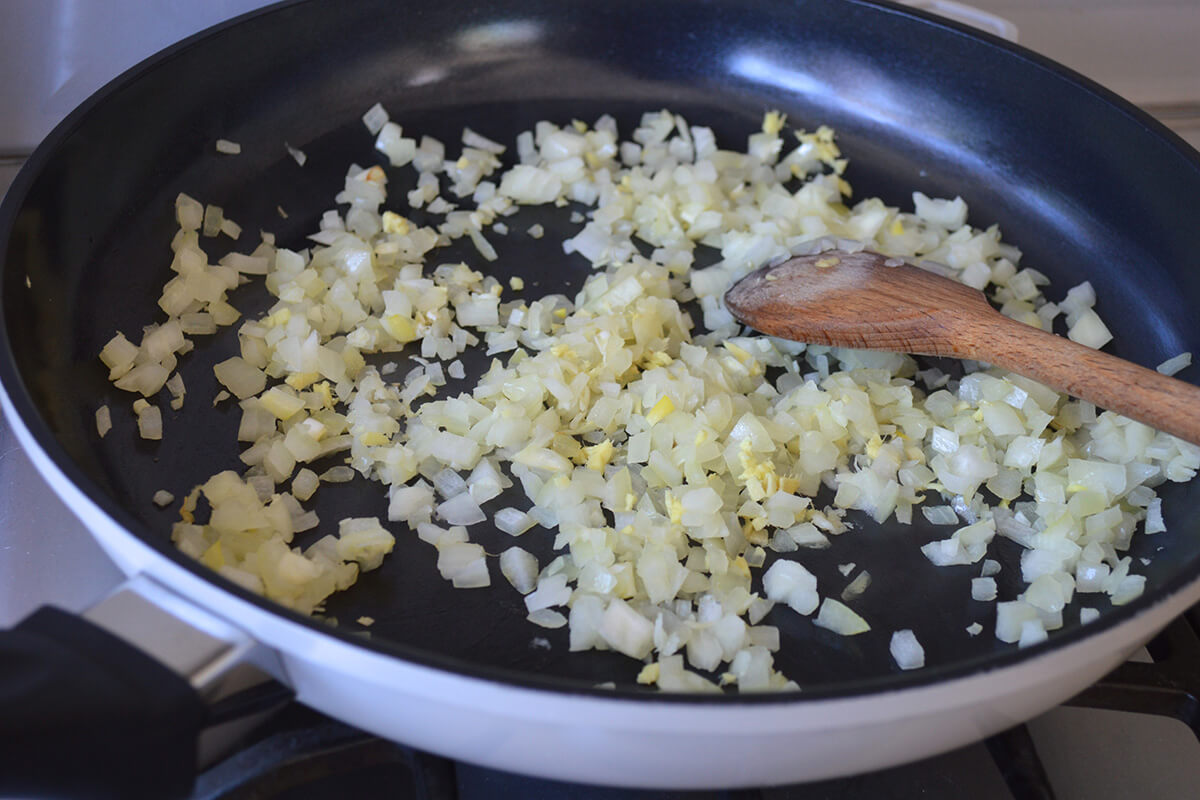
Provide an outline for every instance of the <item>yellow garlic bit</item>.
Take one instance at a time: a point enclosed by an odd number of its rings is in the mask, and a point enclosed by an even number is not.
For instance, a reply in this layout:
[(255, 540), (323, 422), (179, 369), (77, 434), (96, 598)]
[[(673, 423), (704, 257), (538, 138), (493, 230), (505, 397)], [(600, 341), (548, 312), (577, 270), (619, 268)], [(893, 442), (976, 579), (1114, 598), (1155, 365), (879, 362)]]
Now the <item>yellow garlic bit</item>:
[(664, 419), (675, 410), (675, 405), (668, 395), (664, 395), (651, 409), (646, 415), (647, 421), (652, 425), (656, 424)]

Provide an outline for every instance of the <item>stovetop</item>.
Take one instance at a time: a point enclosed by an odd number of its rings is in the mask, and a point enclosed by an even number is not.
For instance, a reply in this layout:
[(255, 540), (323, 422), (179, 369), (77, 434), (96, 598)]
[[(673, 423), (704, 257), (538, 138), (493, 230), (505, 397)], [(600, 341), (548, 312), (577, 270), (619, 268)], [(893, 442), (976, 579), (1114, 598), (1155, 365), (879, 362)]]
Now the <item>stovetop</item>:
[[(195, 787), (195, 798), (431, 798), (612, 798), (726, 798), (774, 800), (809, 798), (972, 798), (976, 800), (1043, 798), (1195, 797), (1200, 781), (1200, 744), (1194, 731), (1200, 698), (1200, 612), (1192, 610), (1151, 643), (1146, 652), (1076, 699), (1081, 705), (1064, 705), (992, 739), (922, 761), (871, 774), (801, 786), (718, 792), (633, 792), (531, 779), (449, 761), (384, 742), (295, 704), (280, 712), (222, 760), (206, 766)], [(13, 0), (3, 11), (7, 25), (0, 26), (0, 73), (22, 76), (0, 87), (0, 194), (4, 193), (30, 148), (66, 112), (111, 76), (164, 45), (208, 24), (263, 4), (263, 0), (216, 0), (158, 11), (148, 0), (114, 0), (123, 18), (144, 20), (123, 28), (118, 41), (95, 46), (87, 16), (102, 8), (60, 0)], [(1200, 144), (1200, 5), (1180, 0), (976, 0), (973, 4), (1016, 22), (1024, 44), (1089, 75), (1151, 111), (1196, 147)], [(79, 611), (96, 602), (122, 579), (118, 570), (36, 472), (0, 418), (0, 625), (10, 625), (44, 602)], [(62, 40), (47, 48), (39, 36), (60, 33)], [(51, 50), (55, 56), (38, 67), (37, 56)]]
[(1147, 646), (1151, 660), (1130, 661), (1061, 708), (974, 745), (914, 763), (859, 776), (792, 786), (716, 791), (645, 791), (576, 785), (521, 776), (449, 760), (381, 740), (299, 706), (291, 706), (245, 741), (238, 751), (201, 774), (193, 796), (198, 800), (233, 798), (329, 800), (353, 796), (358, 800), (504, 800), (511, 798), (550, 800), (871, 800), (886, 798), (1005, 800), (1051, 800), (1055, 798), (1167, 798), (1195, 796), (1200, 727), (1200, 606), (1178, 619)]

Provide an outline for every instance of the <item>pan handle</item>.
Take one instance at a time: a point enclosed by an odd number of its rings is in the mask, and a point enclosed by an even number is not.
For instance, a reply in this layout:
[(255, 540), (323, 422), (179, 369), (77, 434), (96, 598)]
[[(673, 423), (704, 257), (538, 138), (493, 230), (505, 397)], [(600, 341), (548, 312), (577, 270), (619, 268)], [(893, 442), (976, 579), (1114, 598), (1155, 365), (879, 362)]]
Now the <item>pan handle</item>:
[(0, 754), (0, 796), (47, 797), (184, 797), (190, 792), (199, 763), (208, 758), (214, 725), (229, 727), (248, 717), (261, 718), (265, 712), (292, 699), (290, 689), (269, 677), (283, 675), (279, 659), (234, 626), (199, 609), (145, 576), (136, 576), (80, 617), (49, 607), (40, 608), (11, 630), (0, 632)]

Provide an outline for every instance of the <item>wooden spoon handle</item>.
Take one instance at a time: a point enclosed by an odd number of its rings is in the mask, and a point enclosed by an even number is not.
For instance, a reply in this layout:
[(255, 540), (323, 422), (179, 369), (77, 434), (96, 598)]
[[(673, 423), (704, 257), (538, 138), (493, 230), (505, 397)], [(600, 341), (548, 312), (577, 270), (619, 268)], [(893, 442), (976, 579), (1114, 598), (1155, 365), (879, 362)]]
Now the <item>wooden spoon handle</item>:
[(997, 314), (998, 319), (976, 319), (961, 322), (963, 339), (972, 342), (973, 355), (965, 355), (1030, 377), (1050, 387), (1116, 412), (1196, 444), (1200, 444), (1200, 387), (1193, 385)]

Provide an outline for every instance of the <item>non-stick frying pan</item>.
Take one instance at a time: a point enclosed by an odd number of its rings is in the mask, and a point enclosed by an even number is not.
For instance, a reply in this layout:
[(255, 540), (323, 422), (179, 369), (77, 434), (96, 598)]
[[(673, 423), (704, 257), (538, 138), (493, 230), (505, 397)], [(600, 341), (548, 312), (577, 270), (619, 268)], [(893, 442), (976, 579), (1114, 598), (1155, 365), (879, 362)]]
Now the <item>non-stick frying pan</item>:
[[(409, 131), (456, 142), (464, 124), (503, 142), (542, 119), (564, 122), (612, 113), (627, 134), (643, 111), (667, 107), (715, 130), (721, 143), (739, 148), (767, 109), (782, 109), (796, 127), (834, 126), (857, 194), (908, 207), (912, 190), (968, 200), (973, 224), (994, 223), (1061, 292), (1085, 278), (1095, 286), (1118, 355), (1149, 365), (1200, 346), (1200, 230), (1193, 221), (1200, 192), (1200, 157), (1160, 125), (1095, 85), (1020, 48), (919, 13), (865, 0), (770, 2), (626, 1), (586, 4), (508, 0), (486, 3), (310, 2), (274, 6), (186, 41), (136, 67), (89, 100), (48, 137), (16, 180), (0, 213), (3, 354), (0, 360), (8, 419), (39, 468), (124, 570), (165, 591), (169, 604), (241, 629), (277, 657), (273, 671), (306, 703), (378, 734), (474, 762), (558, 778), (633, 786), (727, 786), (790, 782), (865, 770), (947, 749), (1034, 715), (1091, 683), (1200, 596), (1200, 487), (1171, 485), (1162, 491), (1168, 532), (1136, 539), (1130, 554), (1148, 582), (1145, 596), (1119, 609), (1097, 599), (1101, 619), (1083, 627), (1073, 609), (1047, 642), (1020, 651), (993, 638), (994, 606), (969, 600), (973, 567), (935, 568), (918, 552), (922, 543), (946, 535), (917, 519), (912, 526), (860, 524), (828, 549), (801, 555), (824, 587), (843, 585), (837, 565), (853, 561), (875, 578), (857, 606), (876, 631), (850, 640), (817, 628), (786, 609), (771, 612), (785, 642), (776, 662), (802, 691), (769, 696), (667, 697), (634, 684), (639, 665), (615, 653), (568, 653), (566, 632), (531, 628), (518, 595), (498, 579), (489, 590), (455, 591), (437, 575), (433, 550), (404, 531), (385, 566), (327, 604), (337, 628), (284, 611), (222, 580), (175, 551), (167, 537), (173, 513), (149, 502), (159, 488), (181, 495), (216, 471), (237, 466), (236, 413), (206, 401), (218, 390), (210, 368), (234, 347), (235, 332), (204, 340), (182, 361), (190, 399), (182, 413), (167, 411), (162, 444), (138, 440), (127, 396), (111, 388), (96, 354), (116, 329), (132, 333), (156, 319), (155, 301), (168, 272), (174, 198), (180, 191), (220, 206), (249, 231), (272, 230), (284, 246), (301, 247), (340, 187), (348, 164), (381, 162), (358, 118), (377, 100)], [(561, 214), (528, 209), (520, 219), (547, 226), (546, 238), (497, 237), (496, 275), (522, 275), (533, 292), (573, 291), (589, 269), (557, 244), (574, 229)], [(377, 485), (359, 482), (321, 489), (316, 507), (323, 520), (382, 514), (386, 503)], [(912, 627), (927, 651), (926, 668), (901, 674), (887, 653), (889, 631)], [(1002, 599), (1020, 591), (1017, 546), (996, 540)], [(115, 429), (101, 441), (92, 414), (105, 401), (113, 408)], [(246, 286), (237, 299), (251, 313), (266, 306), (266, 292)], [(521, 540), (545, 562), (552, 537), (532, 531)], [(491, 530), (472, 533), (492, 553), (508, 538)], [(218, 137), (242, 143), (239, 157), (215, 154)], [(407, 175), (392, 170), (389, 196), (402, 199)], [(285, 142), (306, 152), (303, 168), (286, 153)], [(375, 619), (367, 638), (353, 621), (364, 614)], [(978, 620), (986, 633), (972, 638), (964, 629)]]

